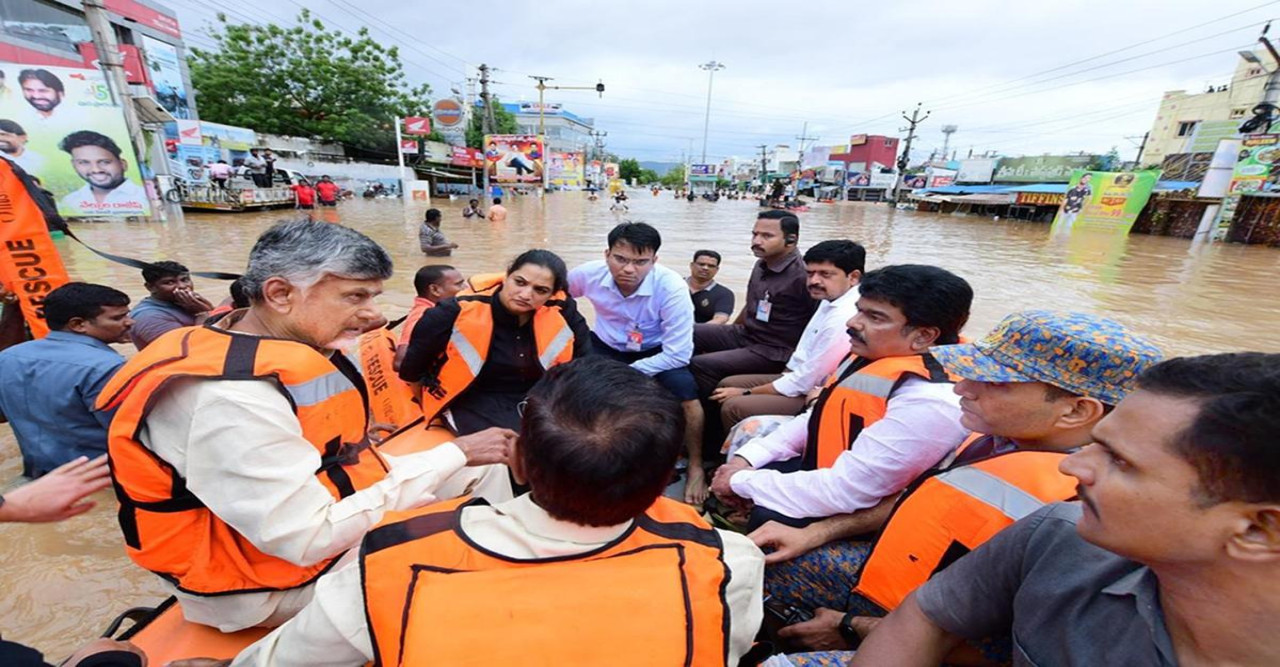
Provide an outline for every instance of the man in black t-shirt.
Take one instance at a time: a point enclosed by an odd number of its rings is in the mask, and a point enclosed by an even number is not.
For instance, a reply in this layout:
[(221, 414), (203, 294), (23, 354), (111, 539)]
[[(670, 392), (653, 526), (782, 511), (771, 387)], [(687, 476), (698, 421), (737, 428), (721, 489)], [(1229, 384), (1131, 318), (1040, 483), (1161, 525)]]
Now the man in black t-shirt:
[(716, 250), (697, 250), (690, 265), (690, 276), (686, 279), (694, 305), (695, 323), (711, 323), (722, 324), (727, 323), (732, 315), (735, 303), (735, 297), (731, 290), (715, 282), (714, 278), (718, 272), (722, 256)]

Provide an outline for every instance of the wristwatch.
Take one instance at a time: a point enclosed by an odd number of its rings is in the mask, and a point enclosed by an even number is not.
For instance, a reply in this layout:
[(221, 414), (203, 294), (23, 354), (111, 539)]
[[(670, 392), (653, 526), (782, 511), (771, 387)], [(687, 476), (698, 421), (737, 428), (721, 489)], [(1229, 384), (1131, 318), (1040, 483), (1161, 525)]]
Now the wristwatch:
[(852, 612), (844, 614), (839, 624), (838, 630), (843, 639), (844, 639), (851, 649), (856, 649), (859, 645), (862, 639), (861, 637), (853, 627), (852, 621), (856, 614)]

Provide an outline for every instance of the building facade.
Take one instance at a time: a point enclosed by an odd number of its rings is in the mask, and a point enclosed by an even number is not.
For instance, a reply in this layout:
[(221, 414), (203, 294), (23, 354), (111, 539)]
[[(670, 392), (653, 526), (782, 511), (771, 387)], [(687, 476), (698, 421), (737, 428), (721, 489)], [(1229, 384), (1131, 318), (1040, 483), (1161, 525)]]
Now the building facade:
[(831, 153), (829, 160), (845, 163), (847, 170), (857, 172), (867, 172), (879, 168), (896, 168), (899, 140), (895, 137), (862, 134), (851, 136), (847, 152), (841, 153)]
[(1269, 70), (1274, 70), (1278, 65), (1265, 49), (1257, 49), (1254, 53), (1257, 63), (1240, 56), (1230, 83), (1210, 86), (1204, 92), (1190, 93), (1184, 90), (1169, 91), (1164, 94), (1148, 136), (1140, 167), (1160, 166), (1167, 155), (1186, 153), (1213, 152), (1221, 139), (1238, 136), (1238, 126), (1252, 116), (1252, 108), (1262, 100)]
[[(123, 53), (126, 73), (133, 97), (151, 96), (176, 119), (198, 119), (186, 58), (186, 48), (176, 14), (172, 9), (148, 0), (104, 0), (108, 18)], [(79, 0), (0, 0), (0, 60), (25, 65), (40, 66), (96, 68), (97, 55), (90, 30)]]
[(594, 147), (594, 140), (590, 133), (594, 130), (594, 119), (580, 117), (566, 110), (559, 103), (545, 103), (540, 110), (538, 102), (521, 102), (517, 103), (503, 103), (504, 108), (515, 116), (521, 134), (538, 135), (540, 122), (544, 125), (548, 151), (563, 152), (584, 152)]

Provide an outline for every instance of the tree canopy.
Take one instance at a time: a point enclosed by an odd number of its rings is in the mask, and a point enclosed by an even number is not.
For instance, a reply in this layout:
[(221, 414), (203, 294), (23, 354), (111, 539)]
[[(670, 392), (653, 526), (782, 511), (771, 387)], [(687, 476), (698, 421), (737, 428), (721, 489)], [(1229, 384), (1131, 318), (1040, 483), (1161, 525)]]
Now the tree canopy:
[[(495, 125), (490, 134), (519, 134), (520, 132), (516, 117), (505, 108), (496, 97), (491, 97), (494, 105), (493, 111)], [(484, 111), (483, 107), (476, 107), (473, 111), (466, 133), (466, 145), (472, 148), (483, 149), (483, 117)]]
[(665, 187), (675, 188), (683, 186), (686, 181), (685, 165), (679, 164), (669, 170), (661, 177), (661, 182)]
[(361, 28), (354, 37), (329, 28), (303, 8), (292, 27), (232, 23), (220, 12), (218, 28), (211, 36), (218, 46), (216, 50), (193, 48), (189, 65), (202, 119), (244, 127), (267, 133), (312, 137), (394, 155), (394, 119), (408, 115), (428, 115), (430, 87), (408, 85), (397, 47), (385, 47), (370, 37), (367, 28)]

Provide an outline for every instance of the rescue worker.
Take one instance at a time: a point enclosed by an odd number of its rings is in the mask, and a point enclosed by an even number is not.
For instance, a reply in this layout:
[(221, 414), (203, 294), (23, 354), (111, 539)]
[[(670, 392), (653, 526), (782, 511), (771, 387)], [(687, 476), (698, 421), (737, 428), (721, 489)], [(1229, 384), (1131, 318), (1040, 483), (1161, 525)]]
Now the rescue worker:
[(405, 382), (422, 384), (421, 405), (427, 423), (440, 417), (453, 432), (464, 436), (495, 426), (517, 429), (520, 423), (518, 406), (547, 369), (586, 353), (590, 347), (589, 330), (573, 299), (567, 295), (567, 270), (562, 259), (550, 251), (534, 249), (524, 252), (513, 261), (505, 275), (473, 276), (468, 290), (425, 311), (414, 328), (398, 373)]
[(619, 362), (594, 355), (552, 368), (529, 393), (512, 468), (532, 491), (492, 507), (483, 501), (455, 501), (390, 516), (363, 541), (359, 559), (324, 578), (313, 601), (299, 616), (243, 651), (232, 664), (283, 667), (307, 665), (498, 665), (511, 664), (727, 666), (739, 664), (762, 620), (762, 553), (743, 536), (713, 528), (692, 508), (661, 496), (681, 449), (683, 414), (678, 401), (654, 380)]
[[(899, 498), (891, 498), (872, 509), (836, 517), (797, 530), (772, 522), (750, 535), (759, 546), (772, 549), (767, 579), (771, 596), (816, 613), (813, 620), (793, 626), (783, 635), (810, 649), (852, 648), (877, 618), (897, 607), (908, 594), (934, 574), (1008, 525), (1050, 502), (1074, 498), (1076, 480), (1057, 471), (1059, 463), (1069, 453), (1090, 443), (1092, 428), (1133, 388), (1135, 378), (1162, 358), (1158, 348), (1113, 321), (1086, 314), (1028, 311), (1010, 315), (978, 343), (933, 347), (931, 354), (950, 372), (961, 378), (954, 390), (961, 397), (962, 425), (973, 432), (953, 462), (918, 477)], [(850, 539), (882, 529), (875, 541)]]
[(730, 507), (751, 508), (749, 526), (754, 529), (769, 519), (800, 527), (819, 519), (869, 508), (900, 492), (911, 480), (954, 452), (968, 433), (960, 424), (959, 398), (952, 391), (953, 380), (928, 353), (935, 344), (955, 344), (969, 313), (973, 291), (965, 280), (936, 266), (894, 265), (866, 273), (859, 286), (858, 312), (848, 322), (852, 354), (840, 365), (810, 410), (740, 447), (716, 473), (711, 490)]
[(304, 220), (277, 224), (262, 235), (252, 249), (242, 283), (252, 305), (206, 325), (170, 330), (126, 363), (101, 392), (97, 408), (118, 410), (110, 426), (108, 448), (128, 556), (163, 579), (165, 588), (178, 597), (186, 619), (228, 632), (252, 626), (278, 626), (311, 599), (312, 584), (389, 511), (416, 508), (434, 502), (437, 483), (465, 466), (505, 462), (514, 431), (495, 429), (411, 456), (387, 457), (368, 445), (368, 407), (359, 375), (339, 351), (382, 316), (372, 301), (392, 272), (390, 256), (371, 239), (347, 227)]

